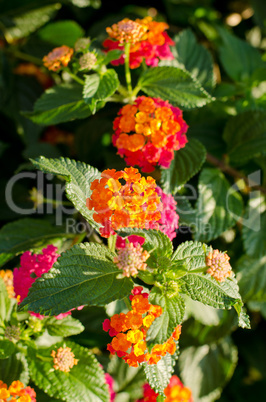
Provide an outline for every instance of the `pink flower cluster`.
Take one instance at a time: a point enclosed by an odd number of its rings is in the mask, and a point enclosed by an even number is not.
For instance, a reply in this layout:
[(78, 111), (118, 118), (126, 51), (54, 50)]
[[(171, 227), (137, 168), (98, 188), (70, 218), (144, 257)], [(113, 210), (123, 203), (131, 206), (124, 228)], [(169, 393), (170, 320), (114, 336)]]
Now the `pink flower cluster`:
[[(20, 259), (20, 268), (15, 268), (13, 273), (14, 275), (13, 282), (14, 280), (14, 289), (16, 297), (19, 297), (19, 303), (24, 300), (27, 296), (30, 288), (35, 281), (37, 277), (41, 277), (41, 275), (49, 271), (57, 260), (60, 255), (57, 252), (57, 247), (50, 245), (42, 250), (42, 254), (32, 254), (29, 250), (23, 253)], [(68, 312), (59, 315), (54, 318), (61, 319), (72, 313)], [(34, 312), (30, 312), (30, 314), (39, 318), (43, 320), (44, 316)]]
[(163, 208), (161, 212), (161, 217), (159, 221), (158, 222), (160, 227), (159, 228), (162, 232), (168, 236), (170, 240), (173, 240), (176, 236), (176, 229), (178, 229), (179, 216), (176, 211), (176, 208), (177, 204), (172, 195), (168, 194), (166, 194), (158, 185), (155, 190), (160, 197), (161, 197), (161, 201), (163, 205)]
[(133, 105), (127, 105), (121, 108), (113, 123), (114, 133), (112, 137), (112, 143), (118, 150), (118, 154), (125, 159), (126, 163), (130, 166), (138, 165), (144, 172), (152, 172), (157, 164), (164, 168), (169, 168), (170, 164), (174, 157), (174, 152), (184, 147), (187, 142), (186, 132), (188, 127), (182, 116), (182, 111), (177, 107), (172, 106), (168, 101), (164, 101), (159, 98), (153, 98), (142, 96), (136, 99)]
[(114, 402), (116, 393), (114, 391), (114, 380), (110, 374), (106, 373), (105, 374), (105, 380), (108, 387), (110, 399), (109, 402)]

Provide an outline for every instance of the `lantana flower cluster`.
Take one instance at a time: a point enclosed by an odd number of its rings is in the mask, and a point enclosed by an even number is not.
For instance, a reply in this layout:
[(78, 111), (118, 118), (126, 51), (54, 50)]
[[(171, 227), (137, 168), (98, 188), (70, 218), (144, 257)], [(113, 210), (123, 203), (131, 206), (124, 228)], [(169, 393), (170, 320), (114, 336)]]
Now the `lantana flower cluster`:
[(209, 252), (208, 256), (206, 258), (206, 265), (209, 267), (206, 272), (208, 273), (218, 281), (221, 282), (225, 281), (226, 279), (227, 278), (232, 276), (232, 268), (229, 262), (230, 257), (225, 253), (220, 252), (217, 248), (214, 250)]
[(132, 291), (130, 298), (132, 310), (125, 314), (123, 313), (113, 315), (110, 320), (106, 319), (103, 324), (103, 328), (107, 333), (109, 330), (109, 335), (113, 337), (112, 342), (106, 346), (112, 355), (116, 354), (120, 357), (130, 366), (137, 367), (141, 363), (146, 362), (149, 364), (157, 364), (166, 353), (175, 354), (176, 346), (175, 340), (178, 340), (181, 332), (181, 326), (177, 326), (170, 338), (163, 344), (158, 344), (154, 345), (150, 352), (147, 348), (146, 340), (147, 332), (153, 321), (164, 312), (160, 306), (150, 304), (148, 300), (148, 293), (143, 292), (142, 286), (137, 286)]
[[(130, 43), (130, 53), (129, 64), (132, 69), (139, 67), (144, 60), (147, 65), (153, 67), (157, 66), (160, 60), (172, 60), (174, 57), (169, 47), (174, 45), (174, 41), (169, 37), (165, 30), (170, 27), (164, 22), (159, 22), (153, 21), (151, 17), (147, 17), (143, 19), (137, 19), (134, 21), (126, 18), (106, 29), (109, 36), (103, 43), (103, 46), (109, 51), (115, 49), (124, 50), (124, 43)], [(124, 64), (124, 53), (120, 58), (111, 62), (111, 64), (116, 65)]]
[(0, 401), (3, 402), (9, 402), (7, 401), (14, 402), (36, 402), (36, 394), (33, 388), (29, 387), (30, 386), (25, 387), (23, 383), (20, 381), (13, 381), (9, 387), (4, 382), (0, 380)]
[(123, 271), (123, 276), (129, 277), (137, 275), (139, 271), (145, 271), (147, 264), (144, 262), (149, 258), (150, 254), (147, 251), (143, 249), (139, 243), (135, 244), (129, 242), (126, 243), (124, 248), (120, 248), (118, 251), (117, 256), (115, 256), (113, 261), (117, 266), (117, 267)]
[(64, 372), (70, 372), (70, 369), (74, 367), (74, 365), (78, 365), (78, 359), (75, 359), (75, 356), (70, 347), (60, 347), (56, 350), (58, 351), (52, 350), (51, 355), (53, 357), (54, 369), (57, 370)]
[(7, 290), (8, 296), (10, 298), (16, 297), (15, 296), (13, 282), (13, 272), (10, 270), (0, 270), (0, 278), (3, 280)]
[(174, 156), (174, 152), (184, 147), (187, 142), (186, 132), (188, 127), (182, 116), (182, 111), (178, 108), (173, 106), (167, 101), (156, 98), (141, 96), (136, 99), (133, 105), (129, 104), (121, 108), (113, 123), (114, 133), (112, 137), (113, 144), (118, 150), (118, 154), (123, 157), (128, 165), (137, 165), (145, 172), (149, 172), (153, 171), (156, 165), (168, 168)]
[[(60, 255), (57, 252), (57, 246), (49, 245), (41, 251), (43, 252), (39, 254), (30, 253), (32, 252), (27, 251), (22, 254), (20, 260), (20, 268), (15, 268), (13, 273), (14, 277), (13, 281), (15, 294), (18, 299), (20, 303), (28, 296), (29, 289), (35, 281), (37, 277), (41, 277), (41, 275), (49, 271), (57, 260)], [(61, 319), (72, 313), (67, 311), (67, 313), (63, 313), (56, 316), (57, 319)], [(44, 316), (34, 312), (30, 312), (30, 314), (39, 318), (43, 320)]]
[[(113, 169), (104, 170), (101, 174), (101, 178), (93, 181), (90, 188), (92, 193), (86, 204), (89, 210), (94, 209), (93, 219), (103, 226), (100, 230), (101, 235), (105, 237), (115, 234), (115, 230), (127, 227), (148, 228), (151, 226), (158, 229), (159, 226), (157, 222), (161, 216), (161, 207), (160, 198), (155, 191), (156, 187), (156, 183), (154, 179), (150, 177), (145, 178), (141, 176), (138, 170), (131, 167), (123, 169), (125, 171), (117, 171)], [(122, 178), (126, 184), (120, 183)]]
[[(187, 387), (186, 388), (176, 375), (173, 375), (170, 380), (169, 385), (165, 388), (164, 393), (166, 397), (165, 402), (193, 402), (192, 394), (191, 390)], [(136, 402), (156, 402), (159, 395), (152, 389), (147, 382), (143, 387), (143, 398)]]
[(59, 71), (62, 67), (67, 67), (73, 55), (74, 51), (73, 49), (67, 46), (64, 45), (59, 47), (55, 48), (47, 55), (43, 57), (43, 62), (44, 66), (48, 68), (50, 70), (55, 72)]

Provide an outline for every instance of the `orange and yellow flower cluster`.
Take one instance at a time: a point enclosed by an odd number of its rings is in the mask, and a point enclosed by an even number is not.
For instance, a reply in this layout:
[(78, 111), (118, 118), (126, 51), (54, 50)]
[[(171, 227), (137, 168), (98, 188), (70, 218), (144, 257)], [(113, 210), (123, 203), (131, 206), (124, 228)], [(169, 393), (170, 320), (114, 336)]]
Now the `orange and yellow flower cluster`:
[(13, 381), (11, 385), (8, 388), (7, 386), (4, 382), (0, 380), (0, 401), (3, 402), (36, 402), (36, 394), (33, 388), (29, 387), (30, 386), (25, 387), (23, 383), (19, 381)]
[(55, 370), (58, 370), (64, 372), (69, 372), (72, 367), (73, 369), (73, 366), (78, 364), (78, 359), (75, 359), (75, 355), (74, 354), (71, 350), (72, 349), (68, 347), (62, 348), (64, 347), (60, 347), (57, 351), (52, 350), (51, 355), (53, 358), (54, 366), (53, 366)]
[(13, 272), (10, 270), (0, 270), (0, 278), (4, 281), (7, 291), (9, 298), (14, 298), (15, 296), (14, 288), (13, 283)]
[[(111, 27), (106, 28), (109, 37), (103, 42), (103, 46), (109, 51), (115, 49), (123, 50), (125, 43), (130, 43), (130, 55), (129, 64), (131, 69), (139, 67), (143, 60), (149, 66), (157, 66), (159, 61), (165, 59), (170, 60), (174, 58), (169, 46), (173, 46), (174, 42), (165, 31), (169, 26), (164, 22), (159, 22), (153, 21), (151, 17), (146, 17), (146, 18), (133, 21), (129, 19), (124, 19)], [(111, 62), (114, 65), (124, 64), (124, 54), (118, 59)]]
[[(159, 225), (155, 223), (160, 219), (161, 215), (160, 211), (161, 207), (160, 198), (155, 191), (156, 187), (156, 183), (154, 179), (150, 177), (145, 178), (141, 176), (138, 170), (131, 167), (121, 171), (117, 171), (114, 169), (108, 169), (102, 172), (100, 180), (96, 179), (91, 184), (92, 193), (86, 204), (89, 210), (94, 209), (93, 219), (104, 226), (100, 230), (101, 236), (108, 237), (117, 230), (128, 227), (146, 228), (148, 229), (151, 224), (153, 228), (158, 229)], [(124, 180), (125, 184), (120, 183), (121, 178)]]
[(63, 67), (66, 67), (69, 63), (73, 55), (74, 51), (73, 49), (67, 46), (63, 45), (63, 46), (55, 48), (47, 55), (43, 57), (43, 62), (44, 66), (48, 68), (50, 70), (55, 72), (59, 70)]
[(217, 248), (216, 250), (210, 251), (207, 257), (206, 258), (206, 265), (209, 267), (206, 272), (213, 276), (217, 281), (222, 282), (226, 280), (226, 278), (231, 277), (232, 275), (232, 268), (229, 262), (230, 257), (225, 253), (220, 252)]
[(150, 254), (147, 251), (143, 249), (139, 243), (135, 244), (129, 242), (126, 243), (124, 248), (120, 248), (117, 253), (113, 260), (117, 267), (123, 271), (123, 275), (127, 277), (138, 275), (138, 271), (145, 271), (147, 264), (144, 262), (149, 258)]
[[(193, 402), (192, 394), (191, 390), (187, 387), (186, 388), (176, 375), (173, 375), (170, 380), (169, 385), (165, 388), (164, 393), (166, 397), (165, 402)], [(143, 398), (136, 402), (156, 402), (159, 395), (152, 389), (151, 389), (150, 385), (146, 383), (143, 387)]]
[(166, 101), (159, 99), (142, 96), (137, 98), (133, 105), (128, 104), (120, 109), (118, 117), (114, 120), (113, 127), (115, 131), (112, 138), (113, 144), (118, 150), (118, 154), (122, 157), (124, 157), (127, 164), (140, 166), (144, 172), (152, 172), (157, 164), (167, 169), (174, 157), (174, 151), (184, 147), (187, 142), (186, 132), (188, 127), (182, 116), (182, 111), (178, 108), (171, 105)]
[(156, 364), (168, 353), (172, 355), (175, 353), (176, 347), (175, 341), (178, 340), (181, 332), (181, 326), (177, 326), (169, 339), (163, 344), (155, 344), (149, 353), (146, 342), (147, 332), (153, 321), (164, 312), (160, 306), (150, 304), (148, 300), (148, 293), (142, 293), (143, 289), (140, 285), (134, 288), (130, 297), (132, 309), (127, 314), (122, 313), (113, 315), (110, 320), (106, 319), (103, 324), (103, 328), (106, 332), (109, 331), (109, 335), (113, 337), (112, 342), (106, 346), (111, 354), (117, 354), (118, 357), (122, 357), (125, 362), (130, 366), (137, 367), (141, 363), (146, 362), (149, 364)]

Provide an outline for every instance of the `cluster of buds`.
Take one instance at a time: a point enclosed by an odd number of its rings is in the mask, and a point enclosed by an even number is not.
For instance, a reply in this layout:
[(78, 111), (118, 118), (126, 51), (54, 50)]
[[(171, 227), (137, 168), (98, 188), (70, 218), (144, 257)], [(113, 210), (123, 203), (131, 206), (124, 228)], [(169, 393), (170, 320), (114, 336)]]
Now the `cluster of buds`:
[(9, 299), (15, 297), (15, 295), (13, 283), (13, 272), (10, 270), (0, 270), (0, 278), (4, 281), (7, 291)]
[(150, 254), (147, 251), (143, 249), (139, 243), (135, 244), (129, 242), (126, 243), (124, 248), (120, 248), (117, 253), (113, 260), (119, 269), (123, 270), (123, 276), (129, 277), (137, 275), (139, 271), (144, 271), (148, 265), (144, 262), (149, 258)]
[(177, 326), (169, 339), (163, 344), (155, 344), (149, 353), (146, 342), (147, 332), (153, 321), (164, 312), (160, 306), (150, 304), (148, 300), (148, 293), (143, 293), (143, 289), (140, 285), (133, 289), (130, 299), (132, 310), (125, 314), (124, 313), (116, 314), (109, 319), (106, 319), (103, 324), (103, 328), (107, 333), (109, 330), (109, 335), (113, 337), (112, 342), (106, 346), (112, 355), (116, 354), (120, 357), (130, 366), (137, 367), (141, 363), (146, 362), (149, 364), (156, 364), (168, 353), (172, 355), (175, 353), (176, 347), (175, 341), (178, 340), (181, 332), (181, 326)]
[[(101, 235), (105, 237), (115, 234), (115, 230), (128, 227), (144, 228), (148, 229), (152, 225), (153, 228), (158, 229), (159, 225), (155, 223), (160, 219), (161, 215), (160, 211), (161, 207), (160, 198), (156, 192), (156, 183), (154, 179), (150, 177), (145, 178), (141, 176), (137, 169), (131, 167), (123, 169), (125, 171), (117, 171), (114, 169), (109, 169), (102, 172), (101, 179), (94, 180), (91, 184), (92, 193), (86, 204), (89, 210), (94, 209), (95, 213), (93, 215), (94, 220), (103, 226), (100, 230)], [(124, 180), (125, 184), (120, 183), (121, 178)]]
[[(176, 375), (173, 375), (170, 380), (169, 385), (165, 388), (164, 393), (166, 397), (164, 402), (193, 402), (191, 390), (187, 386), (186, 388)], [(156, 402), (159, 394), (154, 391), (147, 382), (143, 386), (143, 398), (136, 402)]]
[(188, 127), (182, 116), (182, 111), (178, 108), (171, 105), (166, 101), (159, 99), (142, 96), (136, 99), (133, 105), (128, 104), (120, 109), (119, 116), (115, 119), (113, 124), (114, 132), (112, 139), (113, 144), (118, 150), (118, 154), (123, 157), (128, 165), (137, 165), (145, 172), (152, 172), (157, 164), (167, 169), (174, 157), (174, 152), (184, 147), (187, 142), (186, 132)]
[(30, 386), (25, 387), (23, 383), (19, 381), (13, 381), (11, 385), (8, 388), (7, 386), (4, 382), (0, 380), (0, 401), (3, 402), (9, 402), (7, 401), (14, 402), (36, 402), (36, 394), (33, 388), (29, 387)]
[[(169, 46), (173, 46), (174, 42), (165, 31), (169, 27), (166, 23), (153, 21), (151, 17), (147, 17), (143, 19), (137, 19), (136, 21), (125, 19), (107, 28), (106, 30), (109, 36), (103, 43), (103, 46), (109, 51), (115, 49), (123, 50), (126, 43), (130, 43), (130, 53), (129, 64), (132, 69), (140, 66), (143, 60), (145, 61), (147, 65), (153, 67), (158, 65), (159, 60), (170, 60), (174, 58)], [(119, 58), (111, 62), (111, 64), (116, 65), (123, 64), (125, 60), (124, 55)]]
[(67, 67), (73, 55), (74, 51), (73, 49), (67, 46), (63, 45), (63, 46), (55, 48), (47, 55), (43, 57), (43, 63), (45, 67), (46, 67), (50, 70), (55, 72), (59, 71), (62, 67)]
[(5, 329), (4, 336), (9, 340), (12, 342), (17, 342), (20, 338), (21, 332), (20, 328), (14, 325), (10, 325), (12, 326), (7, 326)]
[(74, 354), (69, 347), (61, 347), (56, 351), (52, 350), (51, 355), (53, 357), (54, 369), (57, 370), (64, 372), (69, 372), (71, 368), (78, 364), (78, 359), (75, 359), (75, 355)]
[(79, 61), (80, 69), (81, 71), (85, 70), (89, 70), (93, 69), (96, 65), (97, 63), (97, 59), (96, 55), (92, 52), (87, 52), (80, 57)]
[(226, 279), (227, 278), (232, 276), (232, 268), (229, 262), (230, 257), (225, 253), (220, 252), (217, 248), (214, 250), (209, 252), (208, 256), (206, 258), (206, 265), (209, 267), (206, 272), (208, 273), (218, 281), (221, 282), (225, 281)]

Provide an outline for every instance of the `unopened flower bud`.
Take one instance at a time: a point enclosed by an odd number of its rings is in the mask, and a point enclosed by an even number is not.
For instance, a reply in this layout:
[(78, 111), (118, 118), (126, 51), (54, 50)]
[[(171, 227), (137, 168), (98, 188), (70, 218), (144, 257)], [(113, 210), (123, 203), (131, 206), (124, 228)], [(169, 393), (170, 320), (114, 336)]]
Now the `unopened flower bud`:
[(97, 62), (97, 58), (95, 54), (91, 52), (89, 52), (80, 57), (79, 62), (80, 66), (80, 70), (90, 70), (95, 66)]
[(7, 326), (5, 329), (4, 336), (9, 340), (12, 342), (17, 341), (20, 339), (20, 335), (21, 333), (20, 328), (14, 325), (10, 325), (12, 326)]
[(90, 38), (79, 38), (76, 42), (74, 46), (75, 51), (77, 52), (85, 50), (88, 48), (91, 42)]

